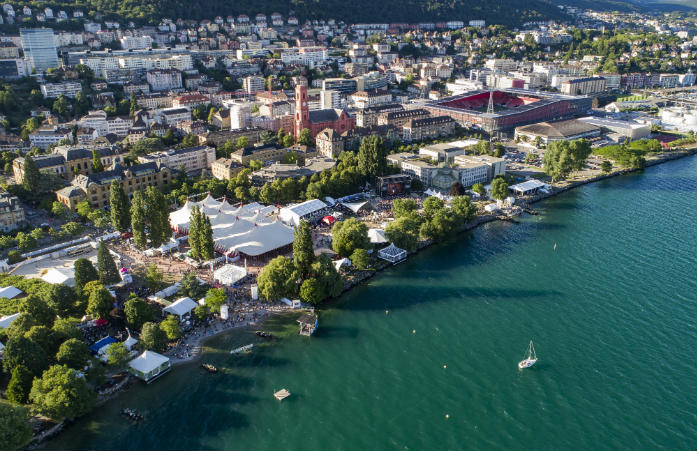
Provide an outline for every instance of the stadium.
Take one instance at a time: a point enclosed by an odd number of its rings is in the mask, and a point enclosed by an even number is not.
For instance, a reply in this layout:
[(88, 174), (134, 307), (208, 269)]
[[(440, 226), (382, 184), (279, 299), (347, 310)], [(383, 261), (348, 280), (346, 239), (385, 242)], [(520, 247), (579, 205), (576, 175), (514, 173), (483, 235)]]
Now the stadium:
[[(592, 98), (585, 96), (573, 96), (519, 89), (497, 89), (492, 91), (484, 90), (448, 97), (425, 104), (424, 108), (436, 116), (450, 116), (461, 125), (478, 127), (489, 133), (506, 133), (514, 130), (517, 126), (546, 121), (566, 119), (585, 114), (592, 106)], [(490, 100), (493, 105), (493, 113), (488, 112)]]

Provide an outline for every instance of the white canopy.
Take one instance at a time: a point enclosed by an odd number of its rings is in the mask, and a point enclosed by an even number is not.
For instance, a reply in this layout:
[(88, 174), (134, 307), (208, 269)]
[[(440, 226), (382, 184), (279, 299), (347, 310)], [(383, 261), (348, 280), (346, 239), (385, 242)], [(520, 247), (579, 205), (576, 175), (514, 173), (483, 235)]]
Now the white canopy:
[(218, 208), (222, 206), (223, 202), (215, 200), (212, 195), (209, 192), (206, 198), (200, 203), (205, 207)]
[(247, 272), (245, 268), (231, 264), (227, 264), (214, 271), (214, 279), (220, 283), (226, 285), (232, 285), (246, 276)]
[(342, 205), (350, 210), (354, 213), (356, 214), (360, 211), (372, 210), (373, 208), (372, 204), (371, 203), (367, 201), (362, 201), (364, 202), (342, 203)]
[(6, 287), (0, 288), (0, 298), (3, 298), (12, 299), (22, 294), (22, 290), (19, 289), (13, 286), (10, 286)]
[(342, 258), (342, 259), (334, 261), (333, 263), (337, 271), (339, 271), (341, 267), (345, 266), (349, 267), (352, 266), (352, 261), (348, 258)]
[(74, 268), (64, 268), (61, 267), (57, 268), (51, 268), (43, 275), (41, 277), (42, 280), (48, 283), (57, 284), (64, 284), (73, 287), (75, 284), (74, 275), (75, 277)]
[(293, 226), (297, 226), (300, 224), (300, 220), (304, 218), (312, 215), (321, 210), (327, 208), (327, 205), (319, 199), (312, 199), (302, 203), (282, 208), (280, 211), (279, 218), (285, 223)]
[(129, 362), (129, 366), (135, 370), (145, 374), (148, 374), (170, 360), (169, 358), (153, 351), (147, 350)]
[(180, 318), (187, 314), (192, 310), (198, 305), (195, 301), (188, 297), (184, 297), (177, 300), (173, 303), (162, 310), (164, 311), (179, 316)]
[(126, 349), (131, 350), (139, 341), (131, 336), (130, 334), (127, 339), (123, 342)]
[(16, 318), (20, 316), (20, 313), (16, 313), (11, 315), (0, 317), (0, 329), (4, 329), (10, 326), (11, 324)]
[(231, 237), (230, 244), (228, 251), (233, 250), (251, 256), (258, 256), (279, 248), (293, 243), (294, 239), (293, 229), (283, 224), (278, 220), (270, 224), (254, 226), (249, 232)]
[(386, 239), (385, 231), (381, 229), (372, 228), (368, 230), (368, 236), (372, 244), (379, 244), (388, 242), (387, 237)]

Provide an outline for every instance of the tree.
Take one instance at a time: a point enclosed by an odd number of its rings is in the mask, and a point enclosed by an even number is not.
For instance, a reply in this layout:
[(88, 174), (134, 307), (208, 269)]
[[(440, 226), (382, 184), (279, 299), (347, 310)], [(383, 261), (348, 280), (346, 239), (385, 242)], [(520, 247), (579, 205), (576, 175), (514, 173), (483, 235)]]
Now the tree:
[(14, 249), (8, 252), (8, 263), (11, 264), (17, 263), (23, 259), (22, 255), (18, 250)]
[(292, 297), (297, 291), (297, 272), (292, 260), (284, 256), (278, 256), (270, 261), (262, 270), (257, 279), (257, 282), (260, 295), (267, 300), (277, 300), (283, 297)]
[(367, 234), (367, 226), (361, 221), (355, 218), (350, 218), (344, 221), (339, 221), (335, 223), (332, 229), (332, 248), (338, 254), (343, 257), (348, 257), (355, 249), (362, 248), (366, 248), (370, 246), (370, 241)]
[(360, 270), (365, 270), (369, 269), (370, 265), (370, 257), (367, 250), (358, 248), (352, 253), (350, 258), (353, 266)]
[(141, 344), (144, 349), (159, 352), (164, 352), (167, 347), (167, 335), (155, 322), (147, 322), (142, 326), (141, 337)]
[(252, 171), (256, 171), (262, 168), (263, 166), (263, 162), (260, 160), (250, 160), (249, 166)]
[(192, 315), (196, 321), (202, 322), (206, 320), (210, 313), (210, 308), (206, 305), (199, 305), (193, 309), (192, 314)]
[(33, 249), (37, 247), (37, 240), (32, 236), (23, 232), (17, 232), (16, 238), (18, 246), (21, 251), (28, 251)]
[(399, 218), (389, 223), (385, 229), (387, 239), (398, 247), (406, 250), (410, 252), (415, 251), (418, 245), (419, 231), (421, 222), (416, 213)]
[(462, 184), (458, 182), (454, 182), (451, 186), (449, 191), (449, 195), (452, 196), (461, 196), (465, 194), (465, 189), (462, 185)]
[(453, 213), (455, 221), (460, 225), (470, 221), (475, 217), (477, 209), (472, 203), (468, 196), (457, 196), (451, 200), (451, 210)]
[(202, 229), (201, 218), (202, 215), (198, 206), (194, 206), (190, 215), (188, 239), (191, 256), (195, 259), (200, 259), (201, 252), (200, 248), (201, 244), (201, 227)]
[(212, 259), (215, 255), (214, 242), (211, 222), (207, 215), (202, 214), (201, 231), (199, 236), (200, 252), (200, 258), (205, 261)]
[(237, 139), (236, 143), (236, 147), (239, 149), (243, 149), (250, 146), (249, 138), (245, 136), (242, 136)]
[(94, 318), (106, 318), (113, 307), (114, 300), (110, 292), (105, 287), (101, 286), (90, 293), (87, 306), (86, 313), (90, 314)]
[(27, 338), (22, 335), (13, 335), (7, 340), (2, 361), (4, 372), (10, 372), (19, 365), (25, 366), (34, 376), (38, 376), (48, 365), (48, 359), (44, 350), (40, 345)]
[(96, 399), (95, 393), (89, 388), (84, 378), (80, 377), (76, 371), (64, 365), (54, 365), (44, 372), (41, 378), (35, 379), (29, 397), (38, 412), (56, 420), (60, 420), (64, 418), (73, 419), (90, 411)]
[(4, 395), (14, 404), (25, 404), (28, 400), (29, 393), (31, 389), (32, 383), (34, 376), (25, 365), (17, 365), (12, 371), (10, 380)]
[(283, 137), (282, 145), (287, 148), (292, 146), (295, 144), (295, 140), (293, 136), (293, 135), (290, 134)]
[(123, 342), (117, 342), (111, 344), (106, 351), (107, 363), (110, 367), (115, 368), (120, 368), (125, 364), (129, 357), (130, 353), (126, 347)]
[(158, 247), (169, 240), (171, 236), (171, 225), (169, 219), (169, 214), (167, 202), (163, 194), (160, 190), (149, 186), (146, 190), (146, 199), (147, 203), (146, 214), (146, 219), (149, 225), (149, 236), (151, 247)]
[(97, 149), (93, 149), (92, 152), (92, 168), (93, 172), (100, 172), (104, 171), (104, 166), (101, 160), (99, 153)]
[(483, 184), (481, 183), (477, 183), (472, 186), (472, 191), (482, 196), (486, 193), (486, 191)]
[(32, 193), (40, 193), (40, 178), (41, 176), (38, 167), (31, 156), (28, 155), (24, 157), (24, 169), (22, 182), (22, 186), (27, 192)]
[(62, 317), (67, 317), (75, 311), (75, 290), (67, 285), (61, 284), (51, 284), (44, 287), (40, 293), (41, 298), (52, 311), (50, 314), (52, 317), (54, 312)]
[(19, 312), (26, 313), (31, 320), (33, 325), (41, 325), (49, 327), (53, 325), (56, 316), (56, 312), (43, 300), (35, 296), (31, 295), (25, 298), (20, 307)]
[(145, 276), (147, 285), (149, 289), (153, 291), (157, 291), (162, 285), (164, 279), (164, 275), (159, 270), (156, 264), (152, 264), (147, 268)]
[(60, 116), (65, 116), (69, 113), (70, 105), (66, 97), (61, 93), (53, 104), (52, 107), (53, 112)]
[(205, 304), (209, 307), (212, 312), (216, 312), (220, 311), (220, 308), (224, 303), (227, 299), (227, 294), (224, 288), (212, 288), (207, 291), (205, 299)]
[(173, 315), (169, 315), (160, 325), (160, 327), (164, 332), (169, 340), (173, 341), (179, 339), (181, 336), (181, 329), (177, 317)]
[(139, 109), (135, 93), (132, 92), (130, 96), (129, 105), (129, 116), (134, 117), (135, 113)]
[(498, 178), (494, 178), (491, 184), (491, 194), (493, 198), (499, 200), (503, 201), (508, 195), (508, 185), (505, 180), (505, 179), (501, 177), (496, 177)]
[(103, 241), (100, 241), (98, 246), (97, 263), (97, 270), (100, 282), (104, 285), (110, 285), (121, 281), (118, 270), (111, 254)]
[(300, 132), (298, 136), (298, 143), (304, 145), (312, 147), (314, 147), (315, 143), (315, 142), (312, 136), (312, 132), (308, 129), (307, 128), (303, 128)]
[(199, 139), (197, 135), (189, 134), (187, 134), (182, 140), (181, 144), (181, 148), (187, 148), (194, 147), (199, 145)]
[(74, 270), (75, 292), (78, 294), (82, 294), (82, 289), (88, 282), (98, 280), (99, 276), (97, 271), (91, 261), (85, 258), (79, 258), (74, 263)]
[(611, 172), (613, 168), (612, 162), (611, 162), (608, 160), (604, 160), (600, 165), (602, 172), (607, 174)]
[(128, 199), (123, 189), (122, 184), (115, 180), (110, 184), (110, 198), (111, 220), (114, 228), (120, 232), (126, 232), (130, 224)]
[(61, 344), (56, 355), (56, 362), (77, 370), (83, 370), (89, 359), (89, 348), (84, 342), (78, 339), (73, 338), (67, 340)]
[(444, 201), (435, 196), (431, 196), (426, 199), (423, 203), (423, 209), (425, 218), (430, 220), (437, 211), (444, 209)]
[(66, 340), (72, 338), (80, 338), (83, 336), (81, 331), (77, 327), (79, 320), (75, 318), (58, 318), (55, 322), (52, 328), (53, 332), (58, 340)]
[(360, 172), (372, 180), (377, 176), (384, 175), (387, 164), (386, 158), (387, 156), (387, 150), (382, 139), (376, 135), (371, 135), (363, 139), (359, 148), (358, 157), (358, 167)]
[(411, 213), (416, 211), (419, 208), (415, 200), (410, 198), (402, 198), (400, 199), (394, 199), (393, 204), (392, 211), (395, 219), (398, 219)]
[(450, 213), (443, 207), (441, 209), (435, 210), (429, 219), (422, 224), (419, 231), (422, 236), (436, 240), (442, 240), (449, 236), (454, 230), (456, 224)]
[(314, 253), (311, 230), (307, 222), (303, 220), (295, 229), (294, 233), (293, 252), (293, 261), (301, 277), (306, 275), (309, 271), (310, 267), (314, 260)]
[(135, 191), (133, 194), (130, 212), (131, 222), (131, 228), (133, 235), (134, 244), (141, 249), (145, 248), (147, 245), (147, 240), (145, 232), (146, 216), (146, 210), (145, 201), (143, 197), (143, 193), (140, 191)]
[(572, 172), (574, 164), (568, 144), (563, 141), (552, 141), (546, 150), (542, 160), (543, 167), (546, 174), (552, 176), (552, 181), (563, 180)]
[(28, 413), (25, 408), (18, 406), (13, 406), (6, 403), (0, 403), (0, 441), (5, 449), (12, 450), (22, 448), (28, 444), (32, 437), (33, 429), (28, 421)]
[(311, 304), (316, 305), (324, 298), (324, 294), (322, 286), (320, 282), (315, 278), (307, 278), (302, 284), (300, 288), (300, 297), (305, 301)]
[(184, 275), (180, 282), (180, 286), (179, 291), (183, 296), (187, 296), (193, 299), (198, 299), (203, 295), (204, 289), (201, 285), (197, 278), (195, 273), (189, 272)]
[(311, 272), (311, 277), (317, 279), (322, 288), (322, 299), (329, 297), (334, 297), (340, 295), (343, 289), (343, 285), (341, 277), (334, 265), (327, 255), (323, 254), (322, 253), (312, 265)]
[(65, 217), (67, 215), (68, 211), (67, 207), (62, 203), (55, 200), (52, 204), (51, 209), (51, 213), (55, 216), (61, 218)]
[(414, 191), (423, 191), (424, 189), (423, 183), (420, 179), (416, 178), (413, 178), (411, 182), (411, 190)]
[(126, 321), (129, 326), (130, 327), (135, 330), (140, 330), (145, 323), (153, 320), (153, 312), (151, 307), (145, 301), (131, 292), (128, 299), (124, 304), (124, 312), (126, 317)]

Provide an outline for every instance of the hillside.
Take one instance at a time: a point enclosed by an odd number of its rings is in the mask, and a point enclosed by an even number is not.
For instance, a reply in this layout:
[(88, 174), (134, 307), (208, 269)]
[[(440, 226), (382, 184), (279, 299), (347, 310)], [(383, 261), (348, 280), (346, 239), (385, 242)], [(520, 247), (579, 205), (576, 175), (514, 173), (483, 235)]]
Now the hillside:
[(519, 0), (494, 0), (483, 2), (479, 0), (358, 0), (351, 1), (331, 0), (239, 0), (232, 2), (228, 0), (207, 0), (201, 1), (179, 0), (73, 0), (25, 1), (9, 0), (15, 9), (21, 11), (22, 6), (27, 5), (34, 9), (52, 7), (54, 11), (63, 10), (69, 12), (80, 8), (84, 13), (98, 12), (109, 18), (134, 21), (139, 23), (156, 22), (162, 17), (190, 19), (211, 19), (216, 16), (247, 14), (252, 17), (256, 14), (278, 12), (286, 17), (291, 9), (300, 20), (311, 19), (334, 18), (349, 23), (374, 22), (410, 22), (484, 19), (490, 24), (518, 25), (526, 21), (563, 17), (563, 13), (550, 0), (528, 0), (522, 4)]

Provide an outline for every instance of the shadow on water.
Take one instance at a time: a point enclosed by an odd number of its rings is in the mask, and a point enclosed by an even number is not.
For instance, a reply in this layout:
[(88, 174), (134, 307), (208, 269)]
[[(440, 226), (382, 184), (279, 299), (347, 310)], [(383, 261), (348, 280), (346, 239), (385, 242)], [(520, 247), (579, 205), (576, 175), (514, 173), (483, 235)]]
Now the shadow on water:
[(313, 338), (326, 339), (347, 338), (354, 339), (358, 337), (359, 333), (359, 328), (355, 327), (346, 327), (326, 326), (322, 326), (317, 330), (313, 336)]

